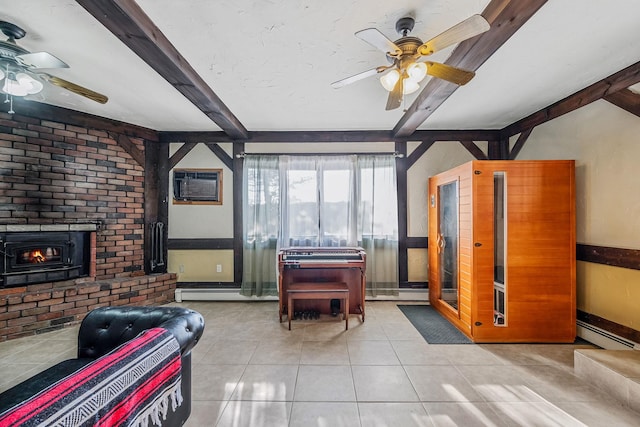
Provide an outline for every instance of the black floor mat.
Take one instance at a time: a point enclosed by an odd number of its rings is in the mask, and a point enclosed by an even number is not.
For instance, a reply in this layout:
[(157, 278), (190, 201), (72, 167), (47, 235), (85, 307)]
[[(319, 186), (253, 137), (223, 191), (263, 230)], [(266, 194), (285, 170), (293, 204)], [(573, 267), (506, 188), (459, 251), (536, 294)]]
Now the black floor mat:
[(447, 320), (443, 317), (430, 305), (398, 305), (399, 308), (421, 334), (429, 344), (472, 344), (472, 341), (469, 339)]

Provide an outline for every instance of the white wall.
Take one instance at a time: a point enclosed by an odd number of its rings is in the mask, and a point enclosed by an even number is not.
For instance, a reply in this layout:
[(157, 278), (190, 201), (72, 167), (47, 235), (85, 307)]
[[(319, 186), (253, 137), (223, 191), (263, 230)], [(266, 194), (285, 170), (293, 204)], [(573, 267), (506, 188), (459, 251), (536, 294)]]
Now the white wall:
[(535, 128), (517, 159), (576, 159), (576, 169), (577, 241), (580, 243), (623, 248), (640, 249), (640, 118), (625, 111), (605, 101), (598, 101)]
[[(597, 101), (535, 128), (517, 159), (576, 159), (576, 215), (578, 243), (619, 248), (640, 249), (640, 118), (625, 111), (605, 101)], [(640, 331), (640, 271), (579, 261), (577, 265), (577, 305), (579, 309)]]
[[(169, 175), (169, 230), (168, 235), (169, 239), (178, 238), (233, 238), (233, 174), (205, 144), (197, 144), (176, 166), (176, 168), (221, 168), (223, 184), (222, 205), (195, 205), (173, 204), (173, 170)], [(173, 142), (170, 146), (170, 156), (174, 154), (183, 144)], [(231, 144), (219, 144), (231, 157), (232, 153)]]

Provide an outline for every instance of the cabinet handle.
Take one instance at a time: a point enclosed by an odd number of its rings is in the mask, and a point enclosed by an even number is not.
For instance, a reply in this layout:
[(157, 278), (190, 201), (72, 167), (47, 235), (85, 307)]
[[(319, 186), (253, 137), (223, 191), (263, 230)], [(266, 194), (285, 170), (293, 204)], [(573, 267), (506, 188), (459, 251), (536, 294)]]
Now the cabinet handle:
[(437, 243), (436, 241), (437, 248), (437, 252), (439, 253), (443, 252), (445, 247), (446, 247), (446, 241), (444, 237), (441, 233), (438, 233), (437, 236)]

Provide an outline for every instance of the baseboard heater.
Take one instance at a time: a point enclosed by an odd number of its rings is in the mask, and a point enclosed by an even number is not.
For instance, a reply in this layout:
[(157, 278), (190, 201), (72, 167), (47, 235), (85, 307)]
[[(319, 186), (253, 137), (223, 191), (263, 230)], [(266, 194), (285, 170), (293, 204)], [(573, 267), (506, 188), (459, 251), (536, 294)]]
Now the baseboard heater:
[(224, 289), (189, 288), (188, 288), (177, 288), (175, 291), (175, 298), (176, 302), (191, 301), (278, 301), (278, 296), (250, 297), (244, 296), (240, 294), (238, 289), (234, 290)]
[[(192, 288), (176, 288), (175, 295), (176, 302), (191, 301), (268, 301), (273, 300), (278, 301), (278, 296), (262, 297), (247, 297), (239, 294), (239, 289), (232, 290), (228, 289)], [(367, 301), (375, 300), (382, 301), (386, 300), (393, 301), (421, 301), (428, 302), (428, 290), (422, 289), (415, 290), (409, 289), (400, 289), (398, 296), (381, 296), (375, 297), (365, 296)]]
[(587, 323), (577, 319), (576, 323), (578, 336), (588, 341), (605, 349), (612, 350), (640, 350), (640, 344), (634, 342)]

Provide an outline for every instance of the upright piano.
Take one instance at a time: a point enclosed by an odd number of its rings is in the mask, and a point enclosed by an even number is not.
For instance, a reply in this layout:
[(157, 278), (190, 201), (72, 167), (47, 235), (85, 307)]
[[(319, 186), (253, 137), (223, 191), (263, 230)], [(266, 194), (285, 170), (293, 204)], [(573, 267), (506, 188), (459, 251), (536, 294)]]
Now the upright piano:
[[(296, 283), (306, 283), (313, 286), (325, 283), (343, 282), (347, 284), (349, 289), (349, 313), (361, 315), (362, 322), (365, 317), (366, 256), (366, 252), (361, 247), (289, 247), (280, 249), (278, 256), (279, 280), (279, 310), (280, 320), (282, 320), (282, 315), (287, 313), (287, 289), (289, 285)], [(296, 303), (296, 311), (300, 305), (300, 310), (315, 310), (325, 314), (331, 313), (329, 301), (319, 300), (304, 300)]]

